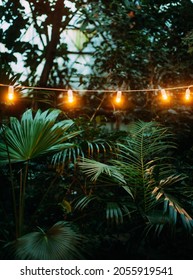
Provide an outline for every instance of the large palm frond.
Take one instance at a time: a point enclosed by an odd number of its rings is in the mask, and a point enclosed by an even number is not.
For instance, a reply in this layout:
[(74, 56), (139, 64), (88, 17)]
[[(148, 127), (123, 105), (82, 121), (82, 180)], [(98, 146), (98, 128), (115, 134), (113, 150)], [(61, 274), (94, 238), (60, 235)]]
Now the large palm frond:
[[(117, 165), (118, 164), (121, 170), (127, 175), (130, 182), (134, 180), (134, 184), (136, 184), (136, 179), (139, 178), (139, 184), (145, 186), (149, 179), (148, 176), (149, 172), (153, 167), (155, 165), (160, 164), (164, 159), (164, 167), (166, 164), (165, 157), (168, 156), (167, 152), (175, 148), (174, 140), (172, 142), (172, 135), (163, 127), (156, 123), (152, 122), (145, 122), (139, 121), (129, 126), (129, 135), (126, 139), (125, 143), (118, 143), (118, 161), (113, 162)], [(124, 172), (125, 163), (127, 167), (127, 172)]]
[(81, 253), (82, 249), (82, 246), (84, 238), (72, 228), (71, 224), (63, 221), (59, 221), (54, 225), (46, 232), (39, 228), (39, 231), (29, 233), (17, 239), (14, 243), (14, 247), (15, 255), (16, 259), (41, 260), (51, 260), (82, 259), (83, 257)]
[(31, 159), (41, 156), (49, 152), (54, 152), (58, 151), (62, 148), (66, 148), (73, 145), (69, 143), (65, 143), (67, 140), (75, 136), (81, 132), (77, 131), (67, 134), (66, 132), (73, 124), (73, 120), (67, 120), (57, 121), (57, 117), (58, 117), (61, 111), (56, 109), (52, 110), (47, 110), (43, 112), (39, 109), (33, 117), (33, 111), (29, 108), (22, 116), (20, 122), (16, 117), (11, 117), (9, 126), (4, 126), (1, 131), (1, 135), (0, 150), (1, 156), (0, 163), (7, 163), (9, 159), (13, 162), (25, 161)]
[(145, 157), (149, 157), (153, 154), (154, 155), (162, 154), (164, 150), (165, 151), (172, 148), (176, 148), (176, 146), (173, 140), (174, 140), (174, 134), (170, 133), (168, 129), (164, 127), (160, 124), (156, 122), (150, 122), (139, 121), (135, 122), (130, 125), (128, 130), (130, 135), (130, 147), (134, 149), (134, 153), (138, 153), (138, 156)]

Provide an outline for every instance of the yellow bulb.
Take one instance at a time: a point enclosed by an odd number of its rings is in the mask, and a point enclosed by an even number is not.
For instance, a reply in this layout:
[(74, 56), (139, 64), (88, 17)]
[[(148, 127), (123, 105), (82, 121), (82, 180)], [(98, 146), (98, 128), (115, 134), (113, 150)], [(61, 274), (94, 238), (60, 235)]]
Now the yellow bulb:
[(120, 97), (116, 97), (115, 101), (117, 102), (115, 103), (120, 103), (121, 102), (121, 98)]
[(8, 91), (8, 93), (7, 97), (8, 101), (13, 101), (14, 99), (14, 87), (13, 86), (9, 86)]
[(74, 101), (73, 91), (72, 90), (68, 90), (67, 95), (68, 93), (68, 101), (69, 103), (73, 103)]
[(189, 101), (190, 99), (190, 95), (185, 95), (185, 100)]
[(75, 102), (74, 101), (74, 100), (73, 96), (69, 96), (68, 98), (68, 102), (71, 103)]
[(8, 93), (8, 100), (12, 101), (14, 98), (14, 94), (12, 93)]
[(168, 100), (169, 102), (169, 98), (165, 90), (166, 89), (161, 89), (161, 92), (163, 101), (167, 102)]
[(115, 101), (117, 104), (121, 103), (122, 99), (121, 101), (122, 93), (122, 91), (117, 91), (117, 95), (116, 96)]
[(189, 87), (186, 91), (185, 96), (185, 101), (190, 101), (190, 91)]
[(162, 95), (163, 100), (168, 100), (168, 98), (167, 94), (163, 94), (165, 95)]

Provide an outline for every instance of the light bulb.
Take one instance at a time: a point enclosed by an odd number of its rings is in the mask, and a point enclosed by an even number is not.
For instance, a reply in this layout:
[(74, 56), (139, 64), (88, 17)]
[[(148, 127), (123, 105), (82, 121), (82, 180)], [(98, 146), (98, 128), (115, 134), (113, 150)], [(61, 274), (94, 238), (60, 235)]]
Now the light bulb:
[(117, 93), (115, 101), (116, 103), (120, 103), (121, 102), (122, 92), (123, 91), (117, 91)]
[(70, 89), (70, 91), (69, 89), (67, 93), (68, 95), (68, 101), (69, 103), (73, 103), (74, 101), (73, 91)]
[(165, 90), (166, 89), (161, 89), (162, 98), (164, 101), (168, 101), (169, 98)]
[(14, 99), (14, 87), (13, 86), (9, 86), (8, 91), (7, 99), (10, 101), (13, 101)]
[(186, 90), (185, 96), (185, 100), (188, 101), (190, 100), (190, 89), (188, 87)]

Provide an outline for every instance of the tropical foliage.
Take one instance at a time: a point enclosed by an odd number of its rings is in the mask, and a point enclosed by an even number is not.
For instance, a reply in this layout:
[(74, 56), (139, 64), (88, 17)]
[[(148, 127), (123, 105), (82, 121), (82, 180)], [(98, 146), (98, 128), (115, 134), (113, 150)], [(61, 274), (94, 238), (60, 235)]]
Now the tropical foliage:
[[(72, 28), (77, 29), (87, 39), (81, 44), (83, 45), (79, 52), (83, 51), (91, 41), (94, 63), (90, 74), (81, 74), (78, 78), (78, 83), (97, 87), (112, 86), (141, 87), (178, 84), (191, 81), (192, 69), (192, 59), (187, 47), (183, 42), (192, 33), (193, 25), (191, 14), (193, 4), (191, 0), (171, 1), (155, 1), (145, 0), (141, 1), (115, 0), (110, 2), (99, 0), (100, 5), (94, 1), (74, 1), (70, 4), (61, 0), (53, 1), (16, 1), (4, 0), (0, 6), (1, 24), (0, 32), (5, 49), (1, 54), (2, 63), (8, 66), (11, 62), (17, 62), (21, 57), (14, 54), (21, 54), (24, 61), (24, 67), (30, 69), (30, 73), (25, 82), (37, 83), (45, 86), (45, 84), (67, 86), (72, 84), (76, 74), (75, 63), (70, 68), (69, 59), (70, 50), (66, 36), (61, 36), (63, 32)], [(33, 28), (36, 38), (27, 39), (29, 34), (29, 27)], [(83, 66), (87, 66), (86, 59)], [(43, 67), (39, 70), (42, 63)]]
[[(192, 14), (193, 2), (189, 0), (170, 1), (88, 0), (65, 1), (3, 0), (0, 4), (0, 69), (0, 99), (0, 240), (0, 258), (25, 259), (127, 259), (192, 259), (193, 245), (193, 213), (192, 209), (193, 193), (192, 189), (193, 177), (192, 168), (193, 164), (192, 101), (184, 103), (181, 87), (192, 84), (192, 38), (193, 22)], [(169, 103), (163, 105), (160, 101), (158, 91), (148, 91), (159, 86), (163, 88), (171, 86), (180, 88), (175, 93), (170, 92), (172, 99)], [(84, 89), (83, 93), (74, 90), (76, 106), (69, 105), (63, 91), (71, 88)], [(7, 104), (4, 99), (8, 85), (14, 85), (16, 100), (15, 104)], [(123, 107), (116, 105), (111, 101), (118, 88), (122, 91)], [(135, 91), (126, 95), (124, 90), (148, 89), (143, 92)], [(22, 67), (16, 68), (22, 59)], [(113, 89), (109, 94), (103, 90)]]
[[(79, 131), (69, 133), (65, 132), (73, 125), (73, 121), (69, 120), (56, 121), (61, 111), (57, 110), (48, 110), (42, 113), (40, 109), (33, 115), (32, 109), (28, 109), (22, 116), (20, 120), (11, 116), (9, 126), (3, 126), (1, 130), (1, 136), (0, 149), (1, 157), (0, 164), (2, 165), (9, 164), (10, 178), (12, 189), (13, 208), (15, 221), (16, 233), (16, 237), (20, 236), (23, 232), (24, 220), (24, 212), (25, 204), (26, 188), (28, 181), (29, 169), (32, 159), (55, 152), (62, 148), (63, 149), (73, 145), (64, 142), (80, 133)], [(20, 168), (17, 172), (20, 174), (19, 178), (19, 182), (15, 181), (15, 175), (13, 170), (12, 163), (17, 163), (21, 162)], [(17, 183), (19, 186), (19, 197), (16, 193)]]
[(82, 117), (77, 117), (74, 121), (74, 130), (76, 131), (80, 130), (82, 132), (76, 136), (73, 140), (73, 146), (68, 148), (62, 149), (58, 152), (53, 155), (52, 160), (52, 165), (62, 167), (69, 163), (76, 163), (79, 158), (90, 157), (97, 159), (101, 158), (108, 158), (112, 153), (115, 148), (115, 141), (123, 139), (127, 132), (122, 131), (118, 132), (114, 131), (111, 132), (107, 129), (105, 119), (101, 116), (97, 116), (92, 119), (88, 117), (80, 116)]
[[(191, 215), (192, 215), (191, 207), (192, 191), (190, 187), (183, 187), (180, 183), (184, 182), (186, 176), (182, 174), (178, 174), (173, 163), (172, 151), (175, 147), (174, 141), (171, 134), (163, 127), (153, 122), (145, 123), (141, 121), (130, 126), (129, 134), (124, 143), (117, 143), (117, 158), (109, 160), (108, 164), (90, 159), (84, 159), (78, 164), (84, 173), (94, 182), (99, 179), (101, 175), (106, 175), (112, 179), (118, 190), (121, 186), (126, 192), (124, 201), (117, 200), (113, 187), (109, 187), (108, 191), (111, 192), (111, 201), (107, 200), (106, 218), (117, 222), (122, 221), (125, 213), (121, 209), (127, 209), (127, 215), (131, 220), (142, 221), (141, 226), (153, 229), (154, 227), (155, 232), (160, 234), (163, 229), (164, 225), (173, 227), (177, 226), (177, 222), (181, 217), (181, 221), (186, 228), (191, 231), (193, 223)], [(88, 194), (77, 203), (80, 208), (86, 207), (90, 201), (94, 199), (95, 192), (94, 188), (92, 195)], [(183, 203), (185, 193), (187, 193), (186, 199)], [(102, 199), (106, 200), (104, 194)], [(95, 186), (95, 188), (100, 188), (100, 186)], [(187, 211), (191, 211), (189, 215)]]
[(59, 122), (55, 123), (57, 118), (61, 112), (60, 110), (47, 110), (43, 112), (39, 109), (33, 117), (33, 110), (29, 109), (22, 115), (21, 122), (17, 118), (11, 117), (10, 120), (10, 126), (3, 126), (1, 133), (1, 140), (0, 146), (1, 158), (0, 163), (6, 163), (11, 162), (27, 161), (43, 155), (47, 153), (52, 153), (70, 146), (72, 145), (64, 143), (66, 141), (75, 136), (81, 132), (76, 132), (69, 134), (65, 133), (73, 124), (73, 120), (63, 120)]
[[(81, 126), (81, 120), (65, 120), (60, 111), (54, 109), (43, 112), (39, 110), (35, 113), (28, 109), (19, 119), (11, 118), (9, 125), (3, 125), (1, 133), (1, 175), (7, 176), (7, 195), (12, 195), (13, 203), (11, 207), (7, 200), (1, 202), (1, 213), (6, 212), (5, 218), (13, 219), (12, 223), (1, 220), (1, 234), (4, 245), (5, 256), (11, 258), (38, 259), (68, 259), (89, 257), (90, 258), (109, 258), (109, 249), (115, 259), (113, 252), (117, 252), (116, 258), (153, 257), (151, 250), (155, 253), (154, 246), (159, 248), (157, 255), (161, 257), (162, 251), (175, 236), (181, 239), (188, 235), (191, 242), (192, 224), (192, 198), (191, 179), (190, 174), (181, 169), (175, 156), (177, 149), (176, 140), (171, 130), (156, 122), (148, 122), (138, 121), (128, 125), (128, 131), (123, 132), (107, 133), (104, 127), (94, 122), (86, 126), (84, 119)], [(15, 224), (15, 235), (11, 233)], [(1, 194), (5, 196), (6, 187)], [(190, 246), (188, 241), (184, 246)], [(138, 250), (134, 249), (136, 243)]]

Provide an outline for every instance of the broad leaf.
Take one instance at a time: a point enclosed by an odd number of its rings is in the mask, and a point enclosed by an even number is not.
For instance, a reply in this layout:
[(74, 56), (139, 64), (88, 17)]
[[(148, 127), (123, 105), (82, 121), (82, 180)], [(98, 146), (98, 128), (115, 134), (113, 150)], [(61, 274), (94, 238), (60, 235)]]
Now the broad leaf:
[(78, 259), (82, 259), (83, 257), (81, 253), (82, 249), (82, 243), (84, 239), (81, 235), (76, 232), (69, 223), (61, 221), (52, 226), (46, 233), (41, 229), (38, 231), (29, 233), (17, 239), (14, 243), (15, 253), (16, 259), (41, 260), (63, 260)]
[(68, 148), (73, 145), (65, 142), (80, 133), (80, 131), (73, 132), (67, 134), (67, 130), (73, 125), (73, 120), (67, 120), (57, 121), (57, 117), (60, 115), (60, 110), (47, 110), (43, 112), (40, 110), (38, 110), (33, 118), (32, 109), (28, 109), (22, 116), (20, 121), (15, 118), (10, 118), (10, 126), (5, 126), (1, 132), (0, 153), (1, 154), (0, 163), (6, 164), (9, 160), (12, 162), (26, 161), (43, 155), (52, 152), (56, 152), (62, 149)]

